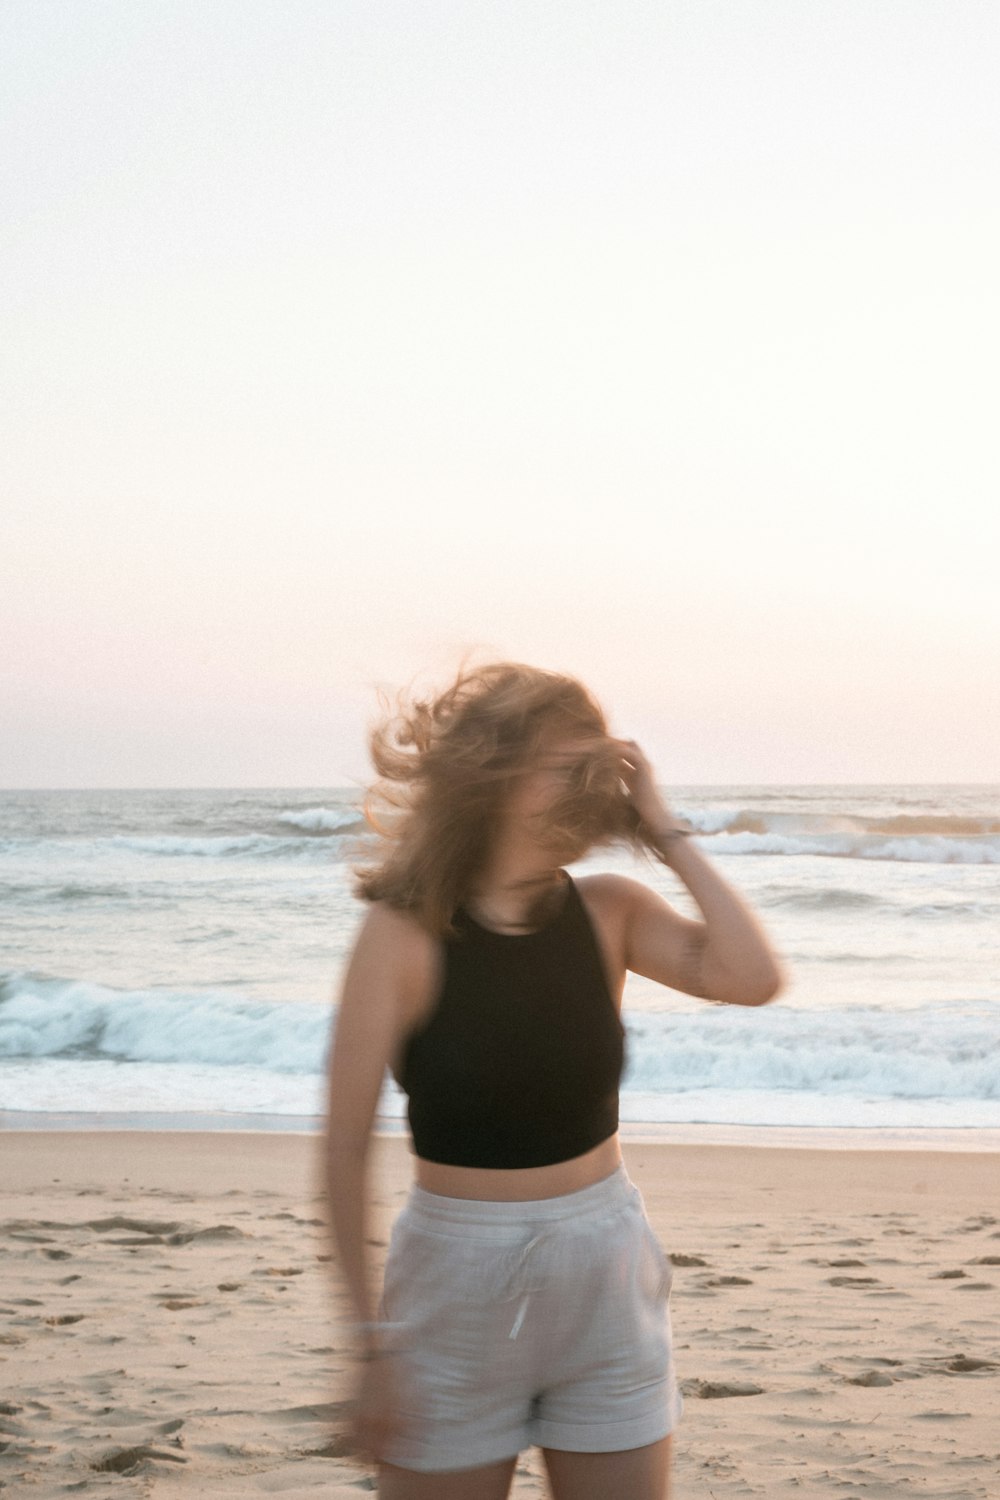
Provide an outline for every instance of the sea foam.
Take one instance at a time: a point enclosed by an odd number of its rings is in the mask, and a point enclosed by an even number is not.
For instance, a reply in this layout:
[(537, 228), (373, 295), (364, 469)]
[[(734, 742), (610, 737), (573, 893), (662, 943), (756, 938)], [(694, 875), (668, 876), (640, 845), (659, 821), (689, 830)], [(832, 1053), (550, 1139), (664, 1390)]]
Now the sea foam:
[(306, 1002), (264, 1002), (212, 990), (116, 989), (87, 981), (52, 978), (31, 974), (12, 974), (0, 979), (0, 1058), (42, 1057), (204, 1064), (229, 1067), (258, 1066), (274, 1072), (313, 1072), (321, 1069), (330, 1031), (330, 1007)]
[[(671, 1094), (710, 1089), (811, 1092), (824, 1095), (861, 1094), (886, 1098), (1000, 1100), (1000, 1003), (982, 1002), (928, 1012), (849, 1006), (818, 1012), (785, 1005), (763, 1009), (731, 1006), (629, 1013), (626, 1089)], [(118, 990), (95, 983), (20, 973), (0, 979), (0, 1058), (65, 1058), (251, 1067), (277, 1073), (318, 1073), (323, 1067), (331, 1032), (331, 1007), (317, 1002), (261, 1001), (213, 990)]]
[(315, 808), (290, 810), (280, 813), (277, 819), (279, 823), (288, 825), (312, 834), (322, 835), (361, 831), (367, 826), (364, 820), (354, 810), (332, 809), (320, 806)]

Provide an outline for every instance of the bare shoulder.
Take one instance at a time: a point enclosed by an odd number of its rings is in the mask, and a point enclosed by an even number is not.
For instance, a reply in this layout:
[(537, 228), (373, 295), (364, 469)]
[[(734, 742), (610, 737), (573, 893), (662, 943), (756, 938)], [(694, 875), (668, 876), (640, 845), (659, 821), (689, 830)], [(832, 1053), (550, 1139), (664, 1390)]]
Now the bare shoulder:
[(647, 900), (657, 902), (661, 899), (639, 881), (613, 873), (605, 872), (580, 877), (576, 882), (582, 900), (599, 938), (611, 990), (620, 1003), (625, 974), (631, 965), (632, 935), (638, 914), (647, 909)]
[(437, 971), (439, 944), (413, 914), (378, 900), (370, 906), (361, 924), (352, 955), (350, 968), (395, 979), (400, 989), (411, 996), (423, 993)]
[(386, 1067), (393, 1066), (405, 1036), (427, 1007), (435, 989), (440, 945), (413, 915), (377, 901), (366, 911), (341, 985), (334, 1040), (329, 1063), (330, 1097), (327, 1128), (341, 1139), (355, 1142), (367, 1138)]
[(614, 873), (607, 872), (580, 877), (576, 882), (582, 896), (589, 907), (614, 919), (627, 919), (638, 910), (666, 903), (652, 889), (636, 879)]
[(401, 955), (413, 957), (422, 950), (433, 946), (433, 938), (412, 913), (390, 905), (384, 901), (376, 901), (369, 906), (359, 929), (357, 945), (375, 948), (391, 957)]

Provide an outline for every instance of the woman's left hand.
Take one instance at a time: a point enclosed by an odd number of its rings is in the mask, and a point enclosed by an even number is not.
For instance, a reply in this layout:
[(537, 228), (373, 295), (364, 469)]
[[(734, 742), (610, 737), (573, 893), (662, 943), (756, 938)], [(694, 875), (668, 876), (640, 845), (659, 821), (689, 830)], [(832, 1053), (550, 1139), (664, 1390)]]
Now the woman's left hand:
[(673, 826), (675, 820), (655, 784), (652, 767), (635, 740), (616, 740), (615, 743), (622, 753), (622, 779), (628, 790), (631, 802), (644, 825), (652, 832)]

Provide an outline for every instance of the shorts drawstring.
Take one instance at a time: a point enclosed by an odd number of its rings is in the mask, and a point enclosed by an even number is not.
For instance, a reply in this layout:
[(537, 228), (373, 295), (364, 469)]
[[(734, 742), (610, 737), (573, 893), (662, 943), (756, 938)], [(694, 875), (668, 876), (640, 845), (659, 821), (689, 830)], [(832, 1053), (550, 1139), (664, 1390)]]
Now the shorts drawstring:
[(520, 1250), (510, 1278), (510, 1293), (512, 1297), (520, 1295), (520, 1302), (508, 1338), (512, 1340), (516, 1340), (525, 1320), (533, 1288), (524, 1284), (529, 1268), (529, 1261), (532, 1251), (553, 1232), (551, 1228), (546, 1228), (533, 1236)]
[[(517, 1301), (508, 1337), (516, 1341), (528, 1315), (532, 1294), (541, 1291), (544, 1284), (529, 1275), (535, 1269), (532, 1257), (546, 1238), (562, 1236), (570, 1219), (580, 1225), (591, 1212), (603, 1216), (631, 1206), (638, 1198), (638, 1191), (627, 1176), (623, 1163), (608, 1177), (583, 1189), (549, 1199), (521, 1201), (452, 1199), (413, 1185), (405, 1212), (416, 1229), (424, 1228), (434, 1234), (464, 1238), (483, 1246), (483, 1254), (470, 1274), (469, 1287), (476, 1285), (478, 1293), (487, 1303)], [(530, 1237), (518, 1247), (517, 1237), (527, 1233)]]

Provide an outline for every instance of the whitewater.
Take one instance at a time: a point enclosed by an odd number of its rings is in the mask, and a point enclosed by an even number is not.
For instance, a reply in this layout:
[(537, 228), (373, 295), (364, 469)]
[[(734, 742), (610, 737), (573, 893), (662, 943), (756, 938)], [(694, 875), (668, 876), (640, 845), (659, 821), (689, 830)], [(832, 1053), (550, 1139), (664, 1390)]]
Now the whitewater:
[[(364, 856), (366, 834), (356, 790), (315, 789), (0, 792), (0, 1124), (9, 1129), (43, 1115), (50, 1121), (251, 1124), (300, 1128), (322, 1112), (324, 1063), (336, 1020), (336, 992), (362, 911), (352, 892), (352, 865)], [(631, 975), (626, 988), (627, 1066), (621, 1104), (626, 1129), (749, 1126), (806, 1131), (1000, 1131), (1000, 997), (996, 936), (1000, 928), (1000, 787), (980, 786), (670, 788), (673, 806), (691, 820), (700, 846), (758, 911), (787, 967), (790, 985), (777, 1004), (759, 1009), (709, 1006)], [(696, 909), (671, 872), (615, 850), (597, 852), (573, 870), (615, 869), (647, 881), (688, 915)], [(379, 1108), (385, 1128), (399, 1128), (405, 1102), (388, 1082)]]

